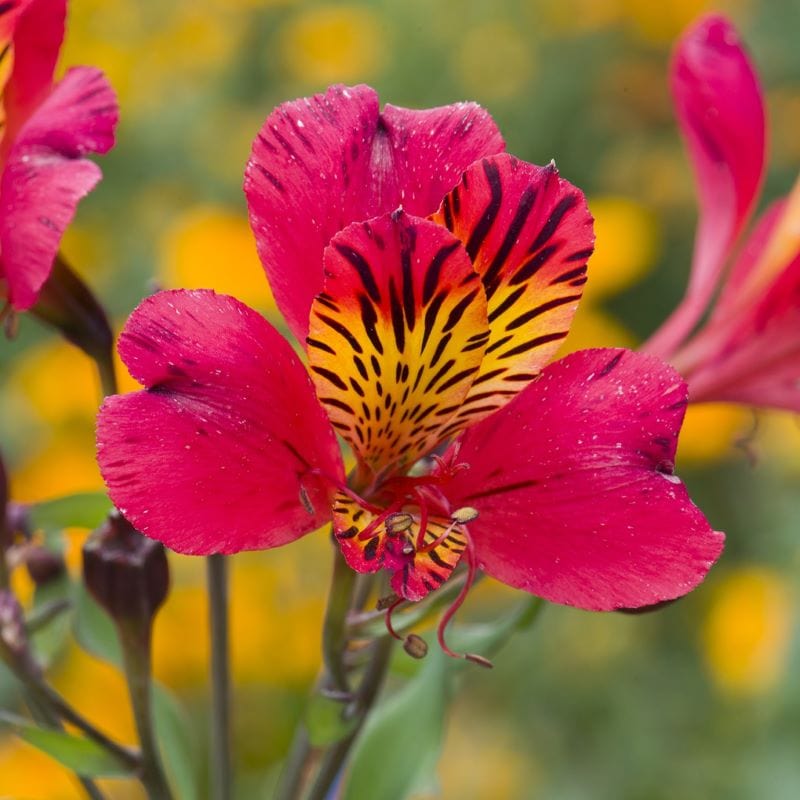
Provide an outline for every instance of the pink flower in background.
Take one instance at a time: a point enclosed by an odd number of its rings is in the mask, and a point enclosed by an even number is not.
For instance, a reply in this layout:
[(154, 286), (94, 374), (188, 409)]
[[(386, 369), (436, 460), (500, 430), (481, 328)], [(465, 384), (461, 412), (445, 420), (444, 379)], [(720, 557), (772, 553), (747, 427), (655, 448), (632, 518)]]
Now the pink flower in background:
[[(775, 203), (760, 218), (725, 277), (724, 270), (758, 196), (765, 163), (765, 113), (763, 95), (756, 74), (731, 23), (718, 15), (701, 19), (682, 36), (676, 47), (672, 70), (672, 84), (677, 114), (694, 168), (700, 202), (700, 215), (690, 282), (685, 300), (643, 349), (670, 360), (689, 382), (692, 402), (721, 400), (800, 411), (800, 188), (788, 200)], [(710, 307), (709, 318), (691, 339), (689, 335)]]
[[(130, 318), (120, 340), (120, 354), (145, 390), (105, 401), (98, 423), (99, 462), (113, 500), (139, 530), (181, 552), (203, 554), (275, 547), (297, 538), (331, 520), (345, 559), (359, 572), (389, 571), (398, 598), (417, 601), (442, 584), (463, 559), (469, 569), (464, 594), (476, 569), (547, 599), (593, 610), (643, 606), (680, 596), (699, 584), (722, 549), (723, 536), (712, 530), (673, 471), (676, 442), (687, 400), (685, 383), (671, 368), (652, 357), (621, 350), (586, 350), (546, 367), (565, 336), (580, 298), (593, 245), (592, 221), (581, 192), (558, 176), (555, 166), (537, 167), (502, 153), (503, 143), (489, 115), (471, 103), (417, 111), (387, 106), (381, 113), (375, 91), (360, 85), (285, 104), (271, 114), (255, 142), (245, 181), (253, 229), (275, 296), (292, 330), (306, 346), (309, 372), (288, 344), (261, 316), (234, 299), (206, 291), (166, 291), (145, 300)], [(357, 468), (346, 485), (335, 431), (356, 455)]]
[(49, 274), (65, 228), (73, 218), (78, 201), (91, 190), (101, 177), (100, 168), (84, 157), (88, 153), (106, 153), (113, 145), (118, 112), (115, 94), (101, 71), (88, 67), (71, 68), (59, 82), (53, 84), (53, 74), (64, 32), (66, 0), (18, 0), (0, 3), (0, 79), (3, 128), (0, 143), (0, 290), (12, 307), (22, 311), (34, 305), (40, 290)]

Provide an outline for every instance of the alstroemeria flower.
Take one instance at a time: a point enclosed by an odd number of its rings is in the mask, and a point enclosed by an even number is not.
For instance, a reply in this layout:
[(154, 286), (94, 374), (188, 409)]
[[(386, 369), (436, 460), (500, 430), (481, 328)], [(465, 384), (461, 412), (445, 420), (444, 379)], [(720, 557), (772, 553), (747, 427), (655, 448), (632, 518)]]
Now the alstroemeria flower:
[[(651, 357), (620, 350), (583, 351), (547, 367), (578, 305), (593, 244), (592, 222), (582, 193), (559, 176), (554, 166), (536, 167), (502, 153), (498, 132), (486, 113), (470, 103), (423, 111), (379, 107), (374, 91), (362, 86), (286, 104), (271, 114), (255, 143), (245, 183), (257, 240), (277, 301), (307, 348), (309, 374), (288, 343), (259, 315), (237, 301), (208, 291), (172, 291), (149, 298), (134, 312), (120, 338), (120, 354), (146, 390), (106, 400), (98, 420), (99, 461), (113, 500), (139, 530), (182, 552), (205, 554), (275, 546), (297, 538), (332, 517), (335, 535), (349, 564), (362, 573), (388, 569), (398, 601), (420, 599), (441, 585), (463, 559), (467, 565), (467, 589), (476, 569), (553, 601), (594, 609), (643, 606), (680, 596), (698, 584), (721, 551), (723, 536), (712, 530), (672, 471), (677, 437), (687, 400), (685, 383), (671, 368)], [(346, 485), (334, 430), (350, 445), (359, 466)]]
[(791, 198), (771, 205), (758, 221), (723, 283), (709, 319), (692, 339), (685, 341), (717, 290), (739, 233), (744, 227), (762, 181), (765, 152), (765, 109), (758, 78), (730, 21), (712, 15), (692, 26), (679, 40), (674, 57), (672, 80), (679, 120), (692, 159), (701, 202), (701, 213), (687, 298), (672, 317), (644, 347), (647, 351), (669, 359), (689, 381), (692, 402), (721, 400), (800, 411), (800, 188), (795, 188)]
[(0, 295), (16, 310), (26, 310), (36, 303), (39, 291), (50, 273), (65, 228), (73, 218), (79, 199), (90, 191), (102, 176), (99, 167), (84, 157), (88, 153), (106, 153), (113, 145), (118, 112), (115, 94), (101, 71), (88, 67), (71, 68), (59, 82), (53, 84), (53, 75), (64, 32), (66, 0), (14, 0), (0, 4), (0, 88), (2, 92), (0, 155)]

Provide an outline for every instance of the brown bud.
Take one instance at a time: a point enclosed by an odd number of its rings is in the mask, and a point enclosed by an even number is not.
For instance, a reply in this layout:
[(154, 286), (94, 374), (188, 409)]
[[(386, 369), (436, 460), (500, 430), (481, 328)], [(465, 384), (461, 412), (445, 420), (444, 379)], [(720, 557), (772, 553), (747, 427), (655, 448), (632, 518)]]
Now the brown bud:
[(86, 586), (97, 601), (117, 622), (136, 621), (149, 624), (166, 597), (169, 585), (169, 573), (166, 555), (163, 545), (142, 535), (118, 512), (114, 511), (102, 526), (90, 536), (83, 548), (83, 575)]
[(26, 567), (31, 578), (37, 586), (42, 586), (61, 577), (66, 571), (66, 565), (63, 558), (60, 554), (41, 546), (31, 546), (26, 549), (24, 560)]
[(428, 649), (427, 644), (423, 638), (413, 633), (407, 636), (403, 643), (403, 647), (406, 653), (413, 658), (418, 659), (422, 659), (427, 655)]

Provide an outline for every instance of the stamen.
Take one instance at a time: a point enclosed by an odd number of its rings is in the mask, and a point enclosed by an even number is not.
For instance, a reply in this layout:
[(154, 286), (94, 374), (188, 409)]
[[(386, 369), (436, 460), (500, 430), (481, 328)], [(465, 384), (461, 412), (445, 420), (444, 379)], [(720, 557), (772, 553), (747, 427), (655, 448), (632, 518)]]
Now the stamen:
[(417, 547), (417, 553), (427, 553), (436, 548), (449, 536), (458, 523), (454, 520), (443, 532), (443, 533), (430, 543), (421, 547)]
[(461, 524), (466, 524), (473, 521), (478, 518), (479, 512), (473, 507), (466, 506), (452, 511), (451, 518), (454, 522)]
[(405, 602), (404, 598), (399, 597), (387, 609), (385, 617), (385, 623), (387, 630), (391, 636), (400, 641), (404, 639), (395, 630), (392, 624), (391, 618), (393, 613), (398, 606)]
[(383, 509), (366, 501), (358, 494), (348, 487), (347, 484), (324, 472), (319, 467), (314, 467), (307, 470), (301, 477), (301, 481), (307, 475), (312, 475), (317, 477), (335, 489), (344, 494), (359, 505), (372, 513), (380, 513)]
[(464, 532), (467, 542), (466, 554), (467, 558), (467, 576), (459, 594), (445, 613), (440, 621), (437, 631), (438, 642), (443, 652), (452, 657), (468, 660), (486, 668), (492, 668), (492, 662), (480, 655), (469, 653), (456, 653), (446, 644), (445, 633), (447, 626), (464, 601), (474, 582), (477, 569), (474, 548), (471, 538), (465, 527)]
[(396, 514), (402, 509), (402, 502), (395, 502), (376, 516), (364, 529), (358, 536), (359, 541), (363, 541), (373, 537), (377, 528), (389, 518)]
[(397, 535), (402, 532), (408, 530), (413, 524), (414, 520), (411, 514), (403, 512), (398, 512), (389, 515), (386, 520), (385, 527), (388, 534), (393, 535)]

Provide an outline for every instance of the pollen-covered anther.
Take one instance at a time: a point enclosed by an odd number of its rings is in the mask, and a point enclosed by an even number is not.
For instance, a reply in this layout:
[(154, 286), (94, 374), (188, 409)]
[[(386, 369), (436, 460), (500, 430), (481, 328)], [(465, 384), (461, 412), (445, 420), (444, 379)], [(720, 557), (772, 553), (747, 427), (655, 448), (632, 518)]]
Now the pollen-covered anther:
[(451, 515), (452, 521), (459, 524), (466, 524), (473, 521), (478, 518), (479, 514), (478, 510), (473, 507), (466, 506), (455, 510)]
[(410, 529), (414, 522), (414, 519), (411, 514), (403, 512), (398, 512), (390, 515), (386, 518), (385, 525), (385, 529), (389, 535), (397, 535)]
[(403, 642), (403, 648), (408, 655), (416, 659), (423, 659), (427, 654), (428, 650), (428, 646), (424, 639), (418, 635), (412, 633), (407, 636)]
[(376, 605), (376, 611), (383, 611), (388, 609), (397, 603), (400, 599), (397, 594), (391, 593), (393, 594), (378, 598)]
[(480, 666), (487, 669), (491, 669), (495, 666), (490, 660), (484, 657), (477, 654), (467, 653), (463, 657), (467, 660)]

